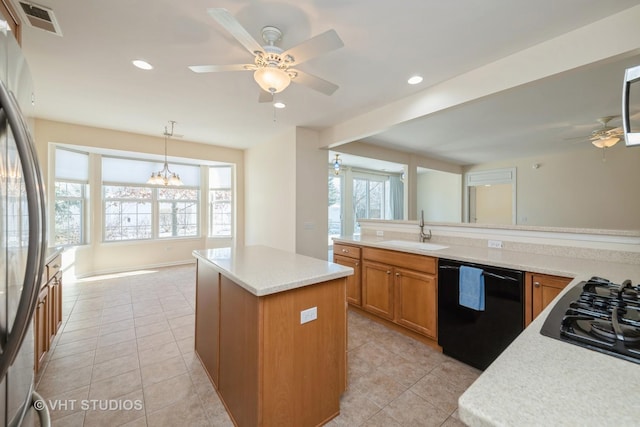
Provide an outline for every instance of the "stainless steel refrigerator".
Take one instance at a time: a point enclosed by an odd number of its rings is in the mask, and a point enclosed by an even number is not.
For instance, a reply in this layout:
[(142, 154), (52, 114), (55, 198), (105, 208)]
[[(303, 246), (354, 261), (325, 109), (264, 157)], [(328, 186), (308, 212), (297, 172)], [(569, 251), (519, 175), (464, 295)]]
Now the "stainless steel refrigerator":
[(35, 424), (39, 415), (41, 425), (48, 425), (48, 410), (36, 411), (32, 403), (37, 397), (34, 390), (34, 345), (33, 316), (44, 266), (46, 247), (45, 220), (46, 216), (43, 183), (30, 128), (34, 102), (33, 87), (28, 67), (19, 47), (9, 29), (0, 20), (0, 424), (7, 426), (30, 426)]

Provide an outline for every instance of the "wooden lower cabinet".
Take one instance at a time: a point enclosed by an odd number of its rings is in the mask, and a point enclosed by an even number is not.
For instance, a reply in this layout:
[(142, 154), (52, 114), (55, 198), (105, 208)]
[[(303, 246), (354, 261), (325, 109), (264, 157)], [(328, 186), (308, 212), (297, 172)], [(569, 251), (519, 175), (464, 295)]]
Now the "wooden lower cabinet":
[[(340, 397), (346, 388), (347, 325), (346, 320), (346, 277), (260, 297), (256, 296), (223, 275), (203, 274), (203, 270), (215, 270), (198, 259), (196, 294), (196, 351), (211, 379), (217, 378), (214, 384), (235, 425), (242, 426), (315, 426), (324, 424), (340, 413)], [(301, 324), (301, 311), (317, 306), (317, 319)], [(217, 304), (212, 296), (216, 291), (202, 291), (203, 287), (214, 287), (219, 283), (219, 299)], [(204, 340), (215, 339), (216, 335), (219, 339), (218, 347), (204, 345)], [(217, 325), (210, 320), (214, 311), (219, 307), (219, 321)], [(217, 365), (214, 360), (210, 352), (217, 352)]]
[(364, 310), (433, 339), (437, 339), (437, 287), (436, 258), (400, 252), (369, 248), (363, 248), (362, 275), (362, 306)]
[(34, 342), (35, 364), (35, 371), (37, 372), (44, 357), (49, 348), (50, 343), (49, 334), (49, 316), (48, 307), (49, 287), (46, 285), (41, 288), (38, 298), (38, 300), (34, 314)]
[(363, 261), (363, 298), (362, 307), (366, 310), (381, 317), (391, 320), (394, 320), (394, 284), (393, 267), (375, 262)]
[(53, 341), (62, 323), (62, 296), (61, 273), (57, 273), (49, 282), (49, 296), (50, 300), (49, 309), (49, 340)]
[(397, 323), (424, 335), (433, 338), (437, 338), (437, 282), (436, 277), (432, 275), (401, 268), (396, 268), (395, 273), (395, 295), (396, 299), (395, 310), (396, 314), (395, 319)]
[(362, 269), (361, 264), (361, 248), (356, 246), (335, 243), (333, 251), (334, 251), (333, 262), (337, 264), (353, 268), (354, 274), (347, 277), (346, 290), (347, 303), (357, 306), (361, 306), (362, 302), (361, 279), (361, 273)]
[(62, 324), (62, 284), (61, 255), (58, 254), (45, 264), (45, 271), (42, 277), (41, 287), (33, 319), (34, 323), (34, 369), (37, 374), (43, 359), (50, 348), (53, 340)]
[(346, 298), (348, 303), (358, 306), (361, 306), (362, 302), (361, 295), (361, 264), (360, 260), (339, 255), (334, 255), (334, 263), (353, 268), (354, 274), (347, 277), (346, 288)]
[(525, 298), (527, 301), (525, 304), (525, 326), (528, 326), (552, 301), (573, 279), (566, 277), (526, 272), (525, 277)]

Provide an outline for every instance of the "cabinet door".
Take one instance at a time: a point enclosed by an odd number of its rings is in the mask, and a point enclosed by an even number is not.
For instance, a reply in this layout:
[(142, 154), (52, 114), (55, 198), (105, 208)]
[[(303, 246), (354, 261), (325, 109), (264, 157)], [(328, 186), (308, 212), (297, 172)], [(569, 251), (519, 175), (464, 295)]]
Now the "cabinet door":
[(527, 325), (540, 314), (563, 289), (571, 282), (572, 278), (532, 273), (527, 273), (527, 285), (531, 291), (531, 314), (530, 319), (526, 318), (525, 322)]
[(61, 293), (61, 284), (59, 280), (59, 275), (56, 275), (49, 283), (48, 312), (50, 341), (52, 341), (61, 324), (61, 302), (62, 298)]
[(347, 302), (354, 305), (361, 306), (361, 268), (359, 260), (339, 255), (334, 255), (334, 263), (353, 268), (354, 274), (350, 276), (347, 276), (346, 285), (346, 295)]
[(220, 293), (219, 274), (212, 268), (205, 265), (199, 260), (197, 265), (196, 298), (195, 341), (195, 350), (199, 357), (214, 385), (218, 388), (219, 372), (219, 329), (220, 307)]
[(394, 303), (393, 280), (393, 267), (387, 265), (364, 261), (362, 262), (362, 306), (365, 310), (390, 320), (394, 320)]
[(49, 314), (47, 309), (48, 307), (48, 287), (44, 286), (40, 292), (34, 315), (34, 334), (35, 372), (38, 372), (42, 359), (48, 350), (49, 346), (49, 323), (48, 318)]
[(437, 327), (437, 286), (435, 276), (406, 269), (395, 268), (396, 314), (395, 322), (417, 332), (435, 339)]

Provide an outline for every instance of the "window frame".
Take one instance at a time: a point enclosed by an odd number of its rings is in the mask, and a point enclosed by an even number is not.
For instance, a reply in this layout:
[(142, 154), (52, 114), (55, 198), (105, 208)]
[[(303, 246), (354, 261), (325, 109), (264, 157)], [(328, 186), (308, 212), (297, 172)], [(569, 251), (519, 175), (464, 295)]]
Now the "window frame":
[[(56, 246), (68, 247), (73, 246), (80, 246), (88, 244), (87, 220), (88, 188), (89, 184), (86, 182), (78, 180), (64, 179), (56, 179), (54, 181), (54, 186), (53, 190), (54, 196), (54, 201), (53, 236)], [(80, 215), (79, 213), (80, 225), (79, 229), (80, 235), (79, 243), (62, 243), (58, 242), (57, 212), (58, 201), (78, 201), (80, 204)], [(81, 186), (80, 188), (81, 194), (79, 197), (60, 196), (58, 194), (57, 187), (59, 183), (70, 184), (77, 184)]]
[[(153, 238), (158, 240), (175, 239), (196, 238), (200, 237), (201, 231), (201, 227), (200, 210), (201, 206), (200, 199), (200, 188), (188, 186), (174, 187), (168, 186), (166, 187), (157, 187), (153, 188), (152, 196), (155, 200), (154, 207), (157, 215), (153, 230)], [(195, 216), (196, 220), (195, 225), (195, 233), (192, 235), (183, 235), (161, 236), (160, 226), (162, 213), (160, 207), (160, 205), (164, 203), (195, 203)], [(196, 195), (195, 199), (168, 199), (160, 198), (160, 189), (182, 190), (193, 190)]]
[[(235, 168), (233, 164), (209, 166), (207, 168), (208, 177), (210, 178), (211, 174), (211, 169), (220, 168), (228, 168), (230, 173), (230, 187), (213, 187), (209, 179), (207, 190), (208, 206), (207, 216), (208, 226), (207, 237), (213, 239), (234, 239), (235, 221)], [(229, 234), (213, 234), (214, 229), (216, 228), (214, 220), (215, 216), (215, 206), (218, 204), (224, 204), (229, 206), (229, 210), (228, 214), (229, 218)], [(228, 191), (230, 195), (230, 198), (228, 202), (215, 202), (213, 195), (215, 191)]]
[[(102, 182), (101, 189), (102, 209), (101, 207), (102, 223), (102, 243), (132, 242), (139, 241), (150, 241), (154, 240), (154, 192), (152, 187), (138, 184), (130, 184), (116, 183)], [(107, 203), (111, 201), (135, 203), (141, 203), (135, 201), (141, 201), (145, 203), (149, 203), (151, 207), (150, 237), (146, 238), (125, 239), (107, 240)], [(105, 196), (105, 187), (134, 187), (152, 189), (150, 199), (119, 198), (113, 199), (107, 199)]]

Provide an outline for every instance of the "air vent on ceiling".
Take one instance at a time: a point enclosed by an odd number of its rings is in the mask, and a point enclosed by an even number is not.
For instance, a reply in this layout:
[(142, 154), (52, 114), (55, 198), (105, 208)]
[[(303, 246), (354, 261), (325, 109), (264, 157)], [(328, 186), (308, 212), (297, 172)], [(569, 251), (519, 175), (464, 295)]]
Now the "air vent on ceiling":
[(57, 21), (51, 9), (44, 6), (22, 1), (19, 2), (19, 3), (28, 21), (31, 26), (37, 28), (62, 36), (62, 33)]

